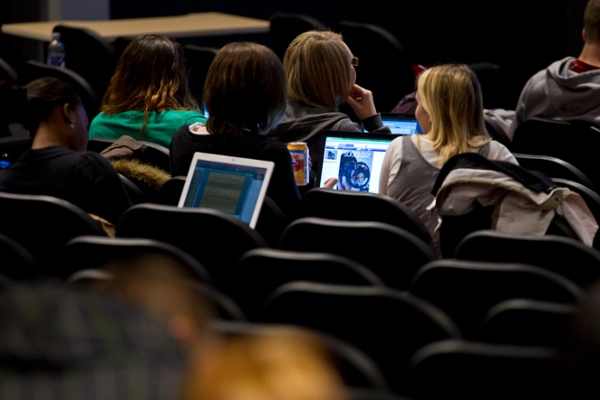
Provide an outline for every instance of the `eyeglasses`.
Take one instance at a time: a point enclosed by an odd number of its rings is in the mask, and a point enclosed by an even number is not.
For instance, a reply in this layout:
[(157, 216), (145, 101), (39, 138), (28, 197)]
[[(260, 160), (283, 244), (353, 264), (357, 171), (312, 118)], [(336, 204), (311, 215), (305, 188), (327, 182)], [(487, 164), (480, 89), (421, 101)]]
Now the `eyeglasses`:
[(351, 66), (356, 67), (360, 66), (359, 65), (359, 58), (355, 56), (353, 56), (351, 62)]

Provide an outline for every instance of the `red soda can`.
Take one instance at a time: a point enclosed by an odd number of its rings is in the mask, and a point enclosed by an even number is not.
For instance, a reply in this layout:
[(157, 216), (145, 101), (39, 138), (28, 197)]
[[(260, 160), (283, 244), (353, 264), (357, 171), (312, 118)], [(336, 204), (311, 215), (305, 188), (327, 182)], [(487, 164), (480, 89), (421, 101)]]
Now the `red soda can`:
[(293, 168), (294, 173), (296, 182), (298, 186), (303, 186), (309, 184), (309, 174), (310, 170), (309, 161), (309, 154), (308, 147), (306, 142), (292, 142), (288, 143), (287, 147), (290, 152), (292, 160)]

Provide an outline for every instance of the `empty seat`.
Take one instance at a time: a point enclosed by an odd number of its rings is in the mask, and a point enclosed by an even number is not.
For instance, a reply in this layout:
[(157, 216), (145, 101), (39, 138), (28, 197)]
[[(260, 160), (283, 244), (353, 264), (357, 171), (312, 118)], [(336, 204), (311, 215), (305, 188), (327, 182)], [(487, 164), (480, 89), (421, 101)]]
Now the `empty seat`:
[(539, 236), (507, 234), (486, 230), (482, 230), (468, 235), (459, 243), (454, 254), (455, 258), (466, 260), (471, 260), (514, 263), (520, 263), (538, 266), (546, 270), (556, 272), (582, 287), (584, 287), (600, 278), (600, 252), (583, 244), (579, 241), (569, 238), (551, 235)]
[(335, 254), (349, 258), (367, 267), (372, 271), (388, 286), (404, 290), (408, 288), (411, 278), (418, 269), (428, 262), (438, 257), (432, 247), (411, 233), (403, 229), (379, 222), (363, 222), (337, 221), (318, 218), (301, 218), (291, 223), (285, 230), (281, 239), (280, 248), (284, 250), (307, 252), (322, 252)]
[[(594, 143), (600, 134), (600, 128), (589, 123), (578, 121), (561, 121), (536, 118), (521, 122), (514, 133), (512, 144), (512, 151), (518, 153), (543, 155), (555, 157), (572, 164), (584, 173), (596, 187), (600, 187), (600, 174), (598, 170), (596, 160), (597, 154), (594, 146), (582, 146), (581, 143)], [(566, 140), (566, 138), (577, 138), (577, 140)]]
[(519, 163), (519, 165), (529, 170), (544, 172), (548, 177), (555, 178), (560, 178), (576, 182), (596, 191), (598, 190), (588, 177), (580, 170), (570, 163), (562, 160), (558, 158), (544, 155), (512, 153)]
[(240, 258), (233, 272), (232, 278), (235, 296), (239, 303), (246, 311), (249, 317), (256, 318), (270, 294), (281, 285), (295, 281), (305, 281), (354, 285), (383, 285), (382, 281), (370, 270), (352, 260), (336, 255), (325, 253), (306, 253), (273, 249), (262, 248), (249, 251)]
[(40, 262), (44, 274), (51, 275), (56, 257), (64, 245), (72, 238), (83, 235), (106, 236), (100, 224), (78, 207), (64, 200), (48, 196), (0, 193), (0, 232), (14, 240), (26, 249)]
[(389, 224), (407, 230), (428, 244), (432, 244), (432, 240), (428, 230), (420, 218), (416, 215), (414, 211), (397, 201), (386, 196), (373, 193), (345, 191), (336, 191), (327, 189), (317, 188), (309, 191), (302, 198), (298, 206), (297, 218), (310, 217), (323, 218), (344, 221), (374, 221)]
[(36, 260), (31, 253), (15, 241), (0, 233), (0, 274), (4, 277), (17, 281), (26, 280), (32, 280), (42, 276), (42, 272)]
[(83, 269), (99, 269), (112, 260), (130, 257), (145, 252), (165, 255), (175, 260), (187, 269), (190, 279), (205, 282), (212, 282), (211, 276), (197, 260), (182, 250), (170, 244), (150, 239), (126, 238), (114, 238), (90, 236), (78, 236), (69, 241), (61, 251), (57, 265), (57, 275), (66, 278)]
[(466, 338), (474, 337), (485, 315), (490, 308), (504, 300), (520, 298), (559, 302), (567, 304), (577, 302), (584, 292), (577, 285), (560, 275), (537, 267), (526, 265), (468, 261), (451, 259), (444, 259), (431, 262), (420, 269), (415, 275), (409, 291), (413, 294), (434, 304), (447, 313), (457, 324)]
[(413, 353), (426, 344), (439, 340), (461, 337), (458, 329), (451, 319), (437, 307), (411, 294), (383, 287), (363, 287), (302, 282), (296, 282), (283, 285), (272, 294), (264, 310), (263, 321), (299, 325), (322, 331), (341, 338), (355, 345), (370, 355), (384, 373), (392, 389), (402, 389), (406, 384), (405, 378), (406, 366)]
[(181, 208), (148, 203), (134, 206), (126, 211), (119, 222), (116, 233), (118, 237), (143, 238), (149, 238), (169, 243), (187, 252), (198, 260), (208, 271), (215, 280), (216, 285), (225, 292), (230, 283), (232, 269), (241, 255), (254, 248), (263, 247), (267, 245), (263, 238), (246, 224), (234, 217), (219, 211), (203, 208)]
[(476, 337), (478, 341), (493, 343), (538, 346), (563, 347), (565, 338), (566, 330), (570, 323), (575, 309), (575, 305), (560, 303), (556, 303), (526, 299), (510, 299), (497, 304), (488, 310), (482, 321)]
[(458, 398), (462, 399), (553, 398), (556, 362), (558, 358), (558, 351), (553, 348), (476, 343), (459, 340), (446, 340), (427, 345), (418, 351), (410, 361), (410, 369), (407, 377), (409, 395), (414, 398), (423, 399)]

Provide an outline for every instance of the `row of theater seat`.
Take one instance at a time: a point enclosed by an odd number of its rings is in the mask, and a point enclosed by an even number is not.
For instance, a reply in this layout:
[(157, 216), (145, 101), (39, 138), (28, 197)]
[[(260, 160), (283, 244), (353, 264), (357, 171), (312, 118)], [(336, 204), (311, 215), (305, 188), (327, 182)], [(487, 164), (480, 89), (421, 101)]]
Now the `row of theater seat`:
[[(370, 373), (361, 372), (358, 379), (355, 365), (347, 375), (348, 385), (383, 389), (388, 386), (397, 393), (410, 395), (416, 398), (434, 398), (445, 390), (471, 399), (484, 382), (501, 382), (503, 378), (521, 376), (514, 371), (525, 372), (524, 365), (535, 366), (535, 372), (528, 371), (529, 385), (520, 388), (525, 394), (533, 390), (532, 383), (543, 379), (551, 380), (550, 365), (557, 359), (554, 347), (562, 343), (562, 334), (574, 307), (570, 305), (581, 298), (582, 290), (559, 275), (532, 266), (440, 260), (428, 263), (415, 274), (409, 291), (400, 291), (384, 286), (376, 276), (358, 265), (342, 258), (312, 253), (293, 253), (271, 249), (257, 249), (244, 254), (232, 272), (229, 296), (213, 286), (209, 275), (194, 258), (168, 245), (149, 240), (79, 237), (72, 240), (60, 253), (56, 263), (64, 267), (65, 276), (84, 265), (89, 267), (148, 248), (172, 254), (190, 266), (190, 277), (219, 304), (223, 320), (238, 320), (236, 330), (259, 323), (299, 325), (337, 337), (351, 345), (337, 344), (354, 353), (347, 362), (363, 364), (373, 357)], [(421, 385), (427, 376), (445, 381), (449, 371), (443, 371), (442, 365), (447, 367), (451, 361), (456, 379), (469, 370), (490, 373), (468, 387), (434, 388)], [(80, 287), (104, 277), (92, 269), (71, 275), (70, 284)], [(261, 312), (253, 314), (253, 305), (271, 283), (274, 287)], [(520, 380), (503, 382), (503, 391), (490, 393), (491, 398), (524, 382)], [(373, 378), (380, 369), (386, 385)], [(351, 266), (342, 273), (344, 264)], [(242, 321), (256, 321), (250, 325)]]

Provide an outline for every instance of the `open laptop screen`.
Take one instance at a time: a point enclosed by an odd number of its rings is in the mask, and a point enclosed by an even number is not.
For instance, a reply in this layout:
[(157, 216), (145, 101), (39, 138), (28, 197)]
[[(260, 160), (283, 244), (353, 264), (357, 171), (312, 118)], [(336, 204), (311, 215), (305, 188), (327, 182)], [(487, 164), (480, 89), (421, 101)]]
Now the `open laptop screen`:
[(411, 135), (417, 133), (422, 133), (419, 123), (414, 114), (405, 114), (385, 113), (381, 113), (383, 125), (388, 126), (390, 129), (392, 134), (397, 135)]
[(330, 178), (338, 178), (338, 183), (334, 189), (378, 193), (381, 168), (385, 153), (392, 140), (397, 137), (393, 135), (377, 135), (360, 133), (340, 132), (323, 133), (323, 157), (321, 162), (319, 186), (323, 186), (324, 182)]
[(271, 162), (201, 153), (196, 153), (192, 162), (180, 200), (179, 207), (201, 207), (219, 210), (236, 217), (253, 227), (255, 226), (272, 172), (274, 164)]

